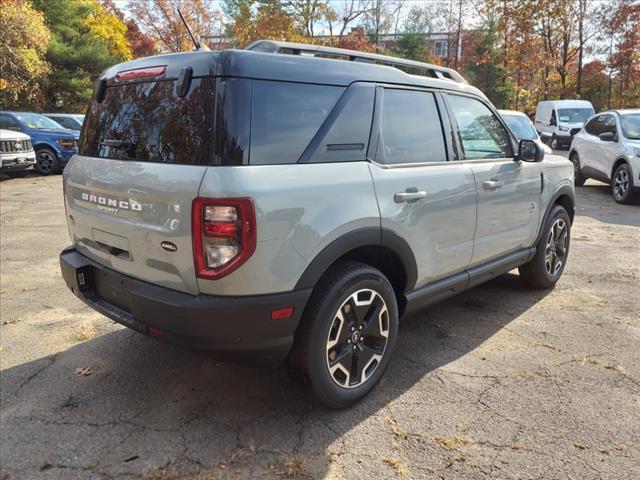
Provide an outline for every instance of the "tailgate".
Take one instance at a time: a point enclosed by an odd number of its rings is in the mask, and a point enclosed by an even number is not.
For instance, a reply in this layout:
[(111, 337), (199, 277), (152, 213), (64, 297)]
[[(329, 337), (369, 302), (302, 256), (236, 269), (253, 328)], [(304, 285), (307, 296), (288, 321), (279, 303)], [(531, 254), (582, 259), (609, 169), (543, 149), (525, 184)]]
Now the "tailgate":
[(71, 239), (78, 251), (97, 262), (115, 270), (139, 279), (184, 292), (198, 293), (194, 267), (191, 231), (191, 206), (207, 167), (125, 161), (76, 156), (65, 169), (64, 177), (67, 217)]

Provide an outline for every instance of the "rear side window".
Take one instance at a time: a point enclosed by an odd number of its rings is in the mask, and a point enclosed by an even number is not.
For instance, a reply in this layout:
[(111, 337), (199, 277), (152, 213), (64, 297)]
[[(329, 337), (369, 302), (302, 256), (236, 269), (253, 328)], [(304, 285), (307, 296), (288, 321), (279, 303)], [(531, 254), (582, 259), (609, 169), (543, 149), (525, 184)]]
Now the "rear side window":
[(190, 90), (185, 97), (178, 97), (174, 81), (163, 81), (127, 84), (108, 87), (102, 103), (92, 101), (88, 110), (80, 140), (79, 153), (83, 155), (124, 160), (182, 164), (207, 165), (211, 163), (212, 126), (214, 95), (214, 82), (212, 78), (192, 79)]
[(488, 159), (512, 157), (512, 150), (510, 137), (506, 129), (491, 110), (479, 100), (465, 96), (449, 95), (449, 99), (457, 124), (466, 159)]
[(252, 84), (251, 133), (250, 164), (281, 164), (296, 163), (331, 111), (345, 88), (340, 87), (254, 80)]
[(376, 152), (376, 161), (387, 164), (400, 164), (434, 162), (441, 162), (447, 160), (443, 131), (434, 95), (428, 92), (394, 89), (384, 89), (381, 119), (381, 134)]

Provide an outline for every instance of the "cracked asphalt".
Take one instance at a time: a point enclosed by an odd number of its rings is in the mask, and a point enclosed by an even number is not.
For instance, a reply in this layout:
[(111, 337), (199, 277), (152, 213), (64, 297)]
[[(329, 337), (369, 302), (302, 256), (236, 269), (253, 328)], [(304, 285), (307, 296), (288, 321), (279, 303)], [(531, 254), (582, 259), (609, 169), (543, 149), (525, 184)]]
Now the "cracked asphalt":
[(164, 344), (127, 330), (87, 308), (67, 290), (58, 272), (58, 252), (69, 243), (64, 217), (60, 176), (3, 180), (0, 186), (1, 248), (0, 325), (0, 479), (272, 479), (276, 478), (381, 479), (639, 479), (640, 473), (640, 207), (616, 205), (605, 185), (590, 181), (579, 192), (568, 267), (555, 290), (548, 292), (526, 290), (514, 272), (402, 321), (397, 352), (383, 380), (367, 399), (345, 411), (327, 411), (290, 383), (283, 369), (263, 369), (224, 363)]

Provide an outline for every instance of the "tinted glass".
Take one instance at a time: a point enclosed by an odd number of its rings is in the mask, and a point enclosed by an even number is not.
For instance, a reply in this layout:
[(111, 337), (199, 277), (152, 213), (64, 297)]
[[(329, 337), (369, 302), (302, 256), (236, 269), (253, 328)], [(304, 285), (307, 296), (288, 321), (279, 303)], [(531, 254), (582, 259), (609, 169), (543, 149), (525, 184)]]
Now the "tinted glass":
[(219, 83), (218, 90), (218, 98), (216, 103), (219, 137), (215, 143), (214, 149), (216, 164), (229, 165), (243, 165), (248, 164), (249, 158), (250, 124), (248, 120), (250, 116), (251, 92), (251, 80), (245, 79), (228, 79)]
[(588, 118), (592, 116), (594, 113), (593, 109), (587, 108), (567, 108), (563, 109), (558, 109), (558, 116), (560, 122), (564, 122), (573, 123), (571, 122), (581, 123), (585, 122)]
[(369, 140), (373, 113), (375, 90), (374, 85), (355, 84), (350, 87), (348, 92), (342, 97), (331, 116), (335, 118), (329, 120), (330, 125), (326, 132), (319, 131), (321, 136), (317, 145), (312, 145), (313, 151), (308, 153), (313, 154), (309, 161), (318, 163), (325, 162), (357, 161), (366, 159), (366, 150)]
[(617, 127), (615, 119), (616, 118), (612, 115), (603, 115), (602, 118), (602, 132), (600, 133), (612, 133), (615, 135), (617, 132)]
[(502, 117), (518, 140), (524, 139), (533, 140), (537, 139), (538, 135), (533, 126), (527, 117), (522, 115), (512, 115), (504, 114)]
[(181, 98), (176, 95), (174, 81), (149, 82), (108, 87), (103, 103), (91, 102), (81, 136), (79, 150), (82, 155), (117, 159), (169, 163), (206, 165), (211, 163), (210, 147), (212, 134), (213, 102), (213, 79), (193, 79), (188, 95)]
[(640, 114), (624, 114), (626, 115), (621, 115), (620, 120), (623, 135), (629, 139), (640, 140)]
[(592, 119), (586, 124), (584, 128), (587, 133), (597, 136), (599, 133), (602, 127), (601, 122), (601, 116), (599, 116)]
[(5, 129), (19, 130), (19, 126), (17, 122), (11, 117), (9, 115), (3, 114), (1, 115), (0, 116), (0, 128)]
[(376, 160), (382, 163), (391, 164), (421, 163), (428, 162), (441, 162), (447, 160), (446, 151), (442, 127), (433, 93), (407, 90), (386, 89), (384, 92), (381, 121), (381, 137), (376, 154)]
[(449, 99), (458, 127), (466, 159), (481, 159), (504, 158), (513, 156), (510, 138), (508, 132), (495, 115), (488, 107), (478, 100), (468, 97), (449, 95)]
[(296, 163), (336, 103), (345, 88), (339, 87), (264, 81), (252, 81), (252, 90), (251, 139), (250, 164), (277, 164)]

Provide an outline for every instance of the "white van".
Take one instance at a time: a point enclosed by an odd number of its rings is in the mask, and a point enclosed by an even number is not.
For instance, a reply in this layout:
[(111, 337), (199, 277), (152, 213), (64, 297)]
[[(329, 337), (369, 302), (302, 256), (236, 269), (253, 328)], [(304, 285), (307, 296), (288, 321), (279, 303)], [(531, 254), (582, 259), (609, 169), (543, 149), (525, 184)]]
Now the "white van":
[(543, 140), (548, 141), (553, 149), (558, 149), (562, 147), (569, 147), (573, 136), (582, 128), (584, 124), (595, 112), (591, 102), (584, 100), (554, 100), (538, 102), (535, 119), (535, 127)]

